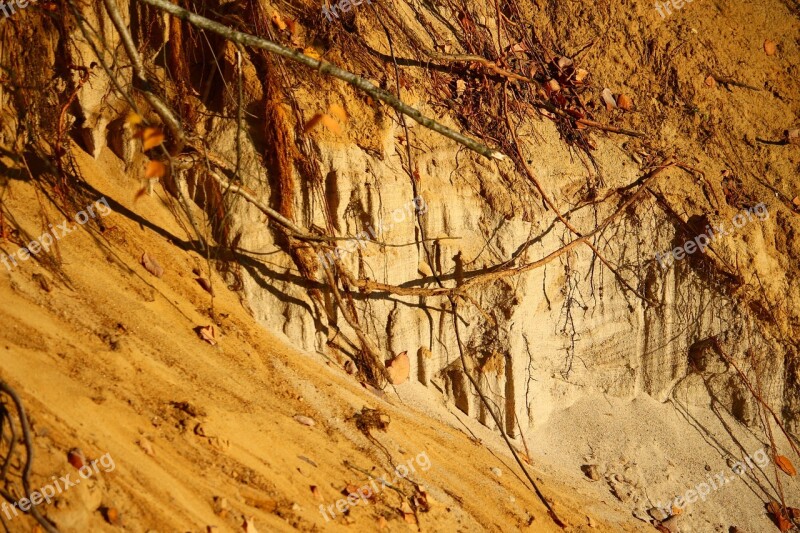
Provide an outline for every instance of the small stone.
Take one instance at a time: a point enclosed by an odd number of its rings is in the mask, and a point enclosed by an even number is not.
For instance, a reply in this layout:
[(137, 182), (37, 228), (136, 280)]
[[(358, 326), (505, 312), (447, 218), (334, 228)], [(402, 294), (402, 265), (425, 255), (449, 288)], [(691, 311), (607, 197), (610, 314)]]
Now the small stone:
[(661, 525), (668, 529), (670, 533), (679, 533), (678, 524), (678, 516), (673, 516), (665, 521), (663, 521)]
[(663, 510), (657, 507), (654, 507), (648, 510), (648, 514), (655, 520), (662, 521), (668, 518), (668, 514)]
[(311, 427), (315, 426), (315, 421), (311, 418), (301, 415), (296, 415), (293, 417), (295, 421), (304, 425)]
[(502, 475), (502, 471), (500, 468), (496, 467), (492, 467), (491, 470), (491, 472), (497, 477), (501, 477)]
[(592, 464), (582, 465), (581, 469), (588, 478), (594, 481), (600, 480), (600, 475), (598, 471), (597, 465)]

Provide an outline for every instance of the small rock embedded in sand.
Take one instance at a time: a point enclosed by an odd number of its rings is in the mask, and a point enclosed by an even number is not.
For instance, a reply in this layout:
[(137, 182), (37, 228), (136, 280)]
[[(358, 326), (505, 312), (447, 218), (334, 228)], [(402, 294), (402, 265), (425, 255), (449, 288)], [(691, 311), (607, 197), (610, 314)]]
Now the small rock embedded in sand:
[(404, 351), (398, 355), (388, 363), (387, 368), (390, 381), (393, 385), (398, 385), (404, 382), (408, 379), (410, 372), (410, 362), (406, 352)]
[(679, 533), (678, 522), (678, 516), (673, 516), (660, 524), (668, 529), (670, 533)]
[(315, 426), (315, 421), (312, 419), (308, 417), (301, 415), (296, 415), (292, 418), (298, 422), (304, 425), (311, 427)]
[(501, 477), (502, 475), (502, 471), (500, 468), (496, 467), (492, 467), (491, 470), (491, 472), (497, 477)]
[(592, 464), (582, 465), (581, 469), (588, 478), (594, 481), (600, 480), (600, 475), (598, 471), (597, 465)]
[(648, 510), (648, 514), (655, 520), (662, 521), (668, 518), (668, 514), (663, 510), (657, 507), (654, 507)]

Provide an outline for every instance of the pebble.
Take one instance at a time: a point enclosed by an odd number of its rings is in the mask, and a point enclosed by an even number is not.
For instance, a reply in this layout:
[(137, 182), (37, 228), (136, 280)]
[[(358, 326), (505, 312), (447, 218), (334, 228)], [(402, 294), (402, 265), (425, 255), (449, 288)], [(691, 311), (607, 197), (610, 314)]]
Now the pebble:
[(502, 475), (502, 471), (500, 468), (496, 467), (492, 467), (491, 470), (491, 472), (497, 477), (501, 477)]

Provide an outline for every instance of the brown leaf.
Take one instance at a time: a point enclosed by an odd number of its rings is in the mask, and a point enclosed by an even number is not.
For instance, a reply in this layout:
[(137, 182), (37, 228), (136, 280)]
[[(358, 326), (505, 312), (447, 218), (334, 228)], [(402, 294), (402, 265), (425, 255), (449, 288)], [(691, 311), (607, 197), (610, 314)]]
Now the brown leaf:
[(317, 60), (318, 60), (322, 59), (318, 51), (312, 47), (308, 47), (303, 50), (303, 54)]
[(146, 151), (159, 145), (163, 142), (165, 137), (161, 129), (153, 127), (146, 127), (142, 132), (143, 151)]
[(780, 455), (775, 455), (774, 461), (777, 467), (785, 473), (790, 476), (796, 476), (797, 472), (795, 468), (791, 462), (787, 457)]
[(557, 80), (553, 79), (551, 79), (546, 82), (544, 86), (547, 92), (550, 93), (555, 93), (560, 91), (561, 87)]
[(285, 22), (287, 26), (289, 31), (292, 36), (296, 35), (298, 27), (297, 20), (295, 19), (286, 19)]
[(120, 521), (120, 518), (118, 509), (114, 507), (104, 507), (100, 509), (103, 516), (108, 523), (112, 525), (118, 525)]
[(574, 79), (575, 83), (580, 84), (584, 83), (583, 82), (589, 74), (588, 70), (581, 68), (577, 69), (576, 68)]
[(776, 54), (777, 50), (777, 46), (775, 42), (769, 39), (765, 39), (763, 46), (764, 50), (767, 56), (772, 56)]
[(271, 19), (273, 24), (281, 30), (285, 30), (287, 27), (286, 23), (285, 23), (280, 15), (277, 11), (273, 11)]
[(80, 449), (76, 447), (69, 450), (67, 456), (68, 461), (74, 468), (79, 469), (83, 467), (86, 463), (85, 457), (83, 453)]
[(398, 355), (388, 363), (387, 368), (390, 381), (393, 385), (398, 385), (404, 382), (408, 379), (410, 372), (410, 361), (405, 351)]
[(163, 177), (166, 173), (166, 166), (162, 163), (158, 161), (154, 160), (150, 160), (147, 165), (145, 174), (145, 178), (159, 178)]
[(145, 268), (149, 272), (157, 278), (161, 278), (164, 274), (164, 270), (161, 266), (157, 261), (157, 260), (148, 255), (147, 252), (144, 252), (141, 257), (141, 263)]
[(708, 75), (704, 81), (705, 85), (711, 88), (713, 88), (716, 86), (716, 82), (715, 78), (711, 75)]
[(194, 329), (200, 338), (213, 346), (217, 344), (215, 328), (214, 328), (213, 324), (204, 327), (202, 326), (198, 326)]
[(632, 100), (628, 96), (624, 94), (620, 94), (616, 101), (617, 106), (621, 109), (627, 111), (631, 111), (633, 108), (633, 104)]

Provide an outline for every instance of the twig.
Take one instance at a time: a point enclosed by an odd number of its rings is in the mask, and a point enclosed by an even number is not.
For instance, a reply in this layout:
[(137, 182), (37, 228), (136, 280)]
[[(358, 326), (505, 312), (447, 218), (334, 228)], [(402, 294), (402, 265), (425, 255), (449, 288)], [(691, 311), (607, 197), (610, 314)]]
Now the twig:
[[(23, 438), (26, 450), (26, 461), (21, 476), (21, 480), (24, 492), (27, 496), (31, 494), (28, 478), (32, 467), (33, 459), (33, 446), (30, 433), (30, 429), (24, 407), (17, 393), (7, 384), (2, 380), (0, 380), (0, 392), (7, 394), (12, 400), (15, 405), (21, 425)], [(59, 533), (55, 527), (40, 514), (36, 506), (32, 505), (30, 509), (30, 513), (43, 528), (49, 533)], [(3, 491), (3, 496), (11, 503), (15, 503), (11, 497)], [(9, 454), (13, 453), (13, 442), (10, 447)]]
[[(445, 136), (490, 159), (502, 160), (507, 159), (505, 155), (475, 140), (465, 136), (425, 116), (418, 110), (405, 104), (390, 93), (377, 87), (365, 79), (323, 60), (319, 60), (260, 37), (238, 31), (179, 7), (165, 0), (139, 0), (140, 2), (148, 4), (165, 11), (200, 28), (216, 33), (226, 39), (244, 45), (263, 49), (315, 69), (322, 74), (329, 74), (365, 92), (376, 99), (383, 101), (398, 111), (410, 117), (424, 126)], [(113, 0), (103, 0), (107, 3)]]
[(546, 508), (551, 519), (560, 527), (565, 528), (566, 524), (559, 518), (555, 511), (523, 464), (507, 435), (503, 427), (502, 423), (492, 409), (489, 402), (480, 389), (479, 385), (475, 380), (467, 368), (463, 346), (458, 325), (457, 298), (451, 296), (449, 299), (453, 310), (453, 323), (463, 371), (473, 386), (482, 402), (497, 426), (511, 453), (531, 485), (535, 493)]
[(719, 76), (715, 74), (712, 74), (712, 78), (719, 83), (726, 86), (726, 87), (730, 85), (739, 87), (744, 88), (755, 91), (760, 91), (761, 89), (737, 81), (731, 78)]

